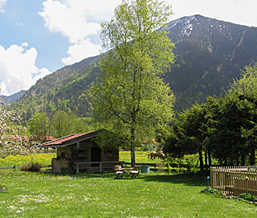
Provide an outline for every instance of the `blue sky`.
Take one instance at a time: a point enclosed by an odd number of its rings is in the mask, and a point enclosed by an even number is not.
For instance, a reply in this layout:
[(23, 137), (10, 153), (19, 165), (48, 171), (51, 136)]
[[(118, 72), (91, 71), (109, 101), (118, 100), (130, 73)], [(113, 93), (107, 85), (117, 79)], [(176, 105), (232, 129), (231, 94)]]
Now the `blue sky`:
[[(72, 64), (85, 58), (99, 54), (101, 47), (101, 41), (99, 37), (101, 22), (110, 20), (113, 15), (113, 10), (123, 0), (0, 0), (0, 82), (1, 94), (8, 95), (15, 93), (23, 89), (27, 89), (39, 79), (57, 70), (66, 65)], [(198, 14), (209, 17), (244, 25), (257, 27), (257, 17), (256, 12), (257, 4), (257, 0), (165, 0), (172, 5), (174, 14), (171, 20), (186, 16)]]

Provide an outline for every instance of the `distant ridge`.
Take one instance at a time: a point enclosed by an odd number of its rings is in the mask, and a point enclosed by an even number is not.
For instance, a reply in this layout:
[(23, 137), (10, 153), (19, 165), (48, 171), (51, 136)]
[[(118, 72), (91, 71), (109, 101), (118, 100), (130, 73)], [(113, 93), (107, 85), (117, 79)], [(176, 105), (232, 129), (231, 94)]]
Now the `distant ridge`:
[(4, 101), (6, 104), (10, 104), (14, 102), (20, 98), (26, 91), (27, 90), (22, 90), (14, 94), (9, 96), (1, 95), (0, 96)]

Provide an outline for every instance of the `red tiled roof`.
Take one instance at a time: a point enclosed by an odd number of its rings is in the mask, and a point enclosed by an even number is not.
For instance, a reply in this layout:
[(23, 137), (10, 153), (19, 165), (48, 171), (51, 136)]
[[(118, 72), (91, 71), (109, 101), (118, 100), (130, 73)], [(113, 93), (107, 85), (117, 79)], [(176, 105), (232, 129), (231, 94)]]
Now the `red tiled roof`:
[(42, 144), (42, 146), (51, 146), (58, 145), (62, 145), (63, 143), (68, 141), (79, 137), (85, 135), (92, 133), (93, 132), (88, 132), (86, 133), (74, 134), (60, 138), (57, 139), (46, 143)]

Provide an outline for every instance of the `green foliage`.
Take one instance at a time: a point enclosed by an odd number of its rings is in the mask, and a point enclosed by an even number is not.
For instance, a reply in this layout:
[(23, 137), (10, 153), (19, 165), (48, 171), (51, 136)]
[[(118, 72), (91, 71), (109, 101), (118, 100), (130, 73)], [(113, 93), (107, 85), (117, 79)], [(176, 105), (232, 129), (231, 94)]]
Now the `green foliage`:
[(28, 163), (27, 163), (21, 166), (20, 169), (21, 171), (25, 171), (36, 172), (40, 171), (41, 167), (40, 164), (34, 162), (30, 162)]
[(57, 110), (52, 116), (47, 115), (45, 112), (41, 113), (37, 113), (32, 117), (28, 123), (28, 127), (29, 127), (34, 137), (41, 141), (46, 141), (47, 139), (46, 135), (47, 136), (52, 136), (56, 138), (62, 137), (68, 135), (75, 133), (80, 133), (92, 131), (94, 130), (91, 123), (91, 118), (78, 118), (75, 114), (74, 112), (66, 112), (61, 110)]
[(28, 125), (31, 133), (39, 139), (41, 139), (42, 140), (44, 136), (46, 136), (50, 135), (50, 122), (46, 112), (42, 112), (44, 113), (38, 113), (34, 114), (32, 118), (29, 121)]
[(253, 195), (249, 193), (241, 193), (239, 196), (239, 198), (243, 198), (243, 199), (255, 202), (256, 200), (256, 196)]
[(223, 192), (216, 189), (214, 188), (208, 187), (206, 188), (202, 191), (200, 192), (204, 193), (208, 193), (212, 194), (221, 195), (223, 194)]

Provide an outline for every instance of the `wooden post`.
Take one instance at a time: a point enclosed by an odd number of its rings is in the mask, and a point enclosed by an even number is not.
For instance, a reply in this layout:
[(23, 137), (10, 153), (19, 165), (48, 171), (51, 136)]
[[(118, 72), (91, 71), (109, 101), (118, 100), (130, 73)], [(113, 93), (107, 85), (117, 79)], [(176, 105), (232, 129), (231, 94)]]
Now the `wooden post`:
[(76, 163), (76, 173), (79, 173), (79, 165), (80, 164)]
[(102, 172), (102, 162), (100, 162), (99, 166), (100, 164), (100, 172)]
[(248, 183), (249, 177), (247, 176), (245, 177), (246, 185), (245, 183), (246, 189), (246, 193), (248, 193)]

